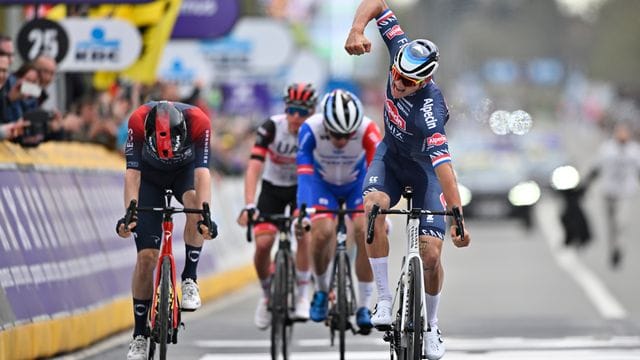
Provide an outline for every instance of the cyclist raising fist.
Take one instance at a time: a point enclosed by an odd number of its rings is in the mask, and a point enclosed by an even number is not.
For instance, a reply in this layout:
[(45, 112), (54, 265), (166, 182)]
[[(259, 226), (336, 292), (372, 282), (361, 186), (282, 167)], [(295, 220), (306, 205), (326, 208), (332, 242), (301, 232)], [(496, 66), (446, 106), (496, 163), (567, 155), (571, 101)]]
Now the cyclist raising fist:
[[(409, 40), (400, 26), (396, 17), (383, 0), (362, 0), (357, 10), (345, 46), (346, 51), (352, 55), (360, 55), (370, 51), (372, 45), (364, 35), (364, 28), (374, 18), (389, 52), (391, 64), (387, 81), (384, 111), (385, 135), (368, 170), (363, 188), (365, 210), (369, 212), (375, 203), (385, 210), (398, 202), (405, 186), (412, 186), (414, 190), (413, 203), (415, 208), (431, 209), (461, 207), (457, 184), (453, 169), (444, 126), (450, 116), (443, 95), (432, 78), (439, 65), (439, 51), (434, 43), (425, 39)], [(444, 354), (445, 350), (438, 326), (437, 312), (443, 280), (443, 268), (440, 260), (445, 230), (445, 222), (443, 216), (423, 216), (420, 221), (420, 250), (425, 268), (426, 299), (427, 313), (426, 354), (428, 359), (440, 359)], [(376, 326), (390, 325), (392, 321), (392, 296), (389, 290), (387, 264), (389, 249), (388, 241), (384, 228), (384, 215), (376, 220), (374, 231), (375, 240), (367, 248), (375, 279), (379, 298), (371, 322)], [(454, 244), (459, 247), (469, 246), (470, 235), (466, 230), (463, 237), (452, 235)]]

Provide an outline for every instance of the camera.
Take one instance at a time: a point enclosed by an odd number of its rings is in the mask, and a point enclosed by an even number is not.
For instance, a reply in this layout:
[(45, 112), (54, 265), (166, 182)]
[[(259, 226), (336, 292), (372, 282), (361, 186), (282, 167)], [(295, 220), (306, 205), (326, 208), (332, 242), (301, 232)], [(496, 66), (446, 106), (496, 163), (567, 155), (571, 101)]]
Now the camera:
[(43, 141), (44, 141), (48, 133), (48, 126), (50, 121), (54, 119), (55, 115), (53, 112), (41, 109), (37, 109), (26, 112), (23, 116), (24, 120), (29, 121), (30, 125), (24, 129), (24, 134), (17, 141), (24, 147), (36, 147)]

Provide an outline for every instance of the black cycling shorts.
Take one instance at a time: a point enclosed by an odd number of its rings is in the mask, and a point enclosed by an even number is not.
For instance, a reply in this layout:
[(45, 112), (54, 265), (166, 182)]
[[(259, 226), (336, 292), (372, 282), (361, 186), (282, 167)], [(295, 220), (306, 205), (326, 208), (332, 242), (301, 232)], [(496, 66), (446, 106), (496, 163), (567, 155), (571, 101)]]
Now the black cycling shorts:
[[(141, 171), (141, 180), (138, 203), (140, 207), (160, 207), (164, 206), (164, 199), (165, 189), (171, 189), (174, 196), (182, 205), (182, 197), (185, 192), (190, 190), (194, 190), (194, 164), (192, 163), (171, 172), (162, 171), (146, 166), (142, 166)], [(138, 212), (138, 222), (134, 234), (138, 253), (143, 249), (150, 248), (159, 249), (161, 244), (162, 226), (162, 214), (158, 212)]]
[(263, 179), (257, 205), (258, 210), (262, 213), (269, 214), (280, 214), (284, 212), (287, 204), (291, 205), (291, 213), (296, 209), (296, 195), (297, 185), (284, 187), (274, 185)]

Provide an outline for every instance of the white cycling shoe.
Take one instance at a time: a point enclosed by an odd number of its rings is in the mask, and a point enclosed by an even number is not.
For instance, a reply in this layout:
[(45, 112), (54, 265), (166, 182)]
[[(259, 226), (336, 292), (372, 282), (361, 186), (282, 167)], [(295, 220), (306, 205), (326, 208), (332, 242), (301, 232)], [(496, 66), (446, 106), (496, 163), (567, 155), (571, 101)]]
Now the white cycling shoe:
[(141, 335), (137, 335), (130, 343), (127, 355), (127, 360), (147, 360), (147, 338)]
[(199, 289), (197, 283), (193, 280), (188, 278), (183, 281), (181, 286), (182, 292), (182, 300), (181, 304), (182, 310), (189, 311), (194, 311), (201, 307), (201, 301), (199, 293)]
[(387, 300), (380, 300), (376, 305), (371, 317), (371, 322), (374, 327), (379, 328), (383, 328), (390, 327), (393, 321), (392, 314), (392, 305), (391, 301)]
[(261, 296), (258, 301), (255, 312), (254, 318), (254, 322), (257, 328), (261, 330), (266, 330), (270, 326), (271, 322), (271, 313), (268, 309), (268, 299)]
[(297, 298), (297, 299), (295, 307), (295, 311), (293, 315), (293, 319), (300, 321), (305, 321), (309, 319), (310, 315), (310, 302), (308, 298), (301, 296)]
[(429, 360), (438, 360), (442, 358), (445, 354), (445, 350), (444, 341), (440, 330), (437, 326), (433, 326), (425, 332), (425, 348), (426, 358)]

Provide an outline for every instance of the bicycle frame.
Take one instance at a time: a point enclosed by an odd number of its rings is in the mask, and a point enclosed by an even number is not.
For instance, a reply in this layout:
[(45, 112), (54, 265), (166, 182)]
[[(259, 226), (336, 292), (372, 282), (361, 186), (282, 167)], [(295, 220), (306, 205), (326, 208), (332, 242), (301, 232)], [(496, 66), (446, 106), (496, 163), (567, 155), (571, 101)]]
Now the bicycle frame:
[[(202, 215), (204, 219), (203, 224), (211, 230), (213, 223), (210, 219), (209, 205), (204, 201), (201, 209), (177, 208), (171, 207), (172, 190), (165, 190), (164, 207), (137, 207), (137, 200), (131, 200), (125, 216), (125, 228), (133, 220), (137, 211), (152, 212), (159, 212), (163, 214), (162, 225), (162, 241), (154, 275), (154, 288), (149, 317), (149, 325), (152, 339), (150, 345), (149, 358), (153, 358), (156, 342), (160, 343), (160, 358), (163, 359), (166, 355), (166, 345), (170, 342), (176, 345), (178, 329), (181, 324), (181, 310), (176, 289), (176, 265), (172, 247), (172, 243), (174, 226), (172, 218), (175, 213), (189, 213)], [(168, 260), (170, 284), (168, 288), (169, 294), (169, 314), (171, 322), (168, 329), (158, 329), (157, 321), (161, 299), (160, 294), (165, 285), (161, 281), (163, 274), (165, 260)]]
[(291, 249), (290, 228), (292, 218), (289, 214), (289, 207), (284, 214), (262, 214), (254, 220), (255, 209), (248, 209), (247, 214), (249, 220), (247, 230), (247, 241), (252, 242), (253, 224), (259, 222), (271, 222), (276, 224), (278, 229), (278, 247), (274, 260), (276, 268), (271, 285), (268, 308), (272, 315), (271, 338), (271, 353), (272, 359), (289, 359), (290, 343), (293, 326), (293, 321), (290, 316), (291, 312), (295, 311), (295, 297), (296, 293), (295, 280), (295, 260)]
[[(453, 207), (451, 211), (436, 211), (413, 208), (411, 196), (412, 192), (411, 187), (406, 187), (403, 195), (407, 200), (407, 206), (406, 210), (380, 209), (378, 205), (374, 205), (369, 215), (367, 234), (367, 243), (371, 243), (373, 239), (375, 218), (379, 214), (400, 214), (407, 215), (406, 236), (406, 251), (403, 259), (402, 268), (393, 300), (392, 308), (395, 308), (399, 297), (403, 304), (399, 304), (400, 318), (399, 328), (393, 328), (399, 325), (392, 325), (391, 329), (387, 329), (384, 339), (391, 342), (393, 349), (397, 352), (403, 348), (407, 348), (412, 357), (416, 359), (416, 349), (422, 357), (423, 346), (420, 350), (408, 346), (409, 338), (404, 332), (415, 334), (417, 329), (424, 335), (427, 317), (423, 262), (420, 255), (419, 242), (419, 236), (420, 216), (425, 215), (441, 215), (454, 217), (459, 235), (464, 236), (461, 211), (458, 207)], [(420, 323), (416, 329), (415, 321), (410, 328), (407, 322), (412, 300), (407, 294), (410, 290), (415, 293), (416, 289), (420, 295)], [(409, 271), (416, 271), (419, 287), (410, 289), (410, 280)], [(416, 335), (412, 335), (412, 342), (415, 346)], [(410, 269), (412, 262), (417, 269)], [(424, 345), (424, 337), (419, 341)], [(396, 344), (399, 339), (400, 344)]]

